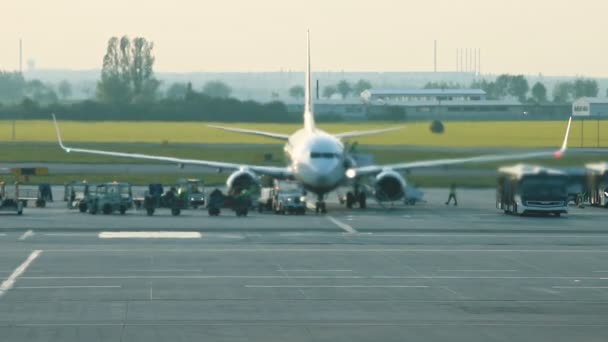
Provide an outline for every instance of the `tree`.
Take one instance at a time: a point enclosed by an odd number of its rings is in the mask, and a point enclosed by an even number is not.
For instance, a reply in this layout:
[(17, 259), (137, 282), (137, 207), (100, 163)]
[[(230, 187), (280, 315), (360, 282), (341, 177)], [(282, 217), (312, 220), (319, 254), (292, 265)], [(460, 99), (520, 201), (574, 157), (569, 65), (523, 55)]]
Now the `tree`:
[(569, 102), (573, 100), (574, 92), (574, 84), (571, 82), (560, 82), (555, 85), (553, 91), (553, 101), (556, 103), (565, 103)]
[(349, 83), (345, 80), (341, 80), (337, 85), (336, 88), (337, 90), (341, 95), (344, 100), (351, 92), (352, 90), (352, 88)]
[(0, 102), (9, 102), (16, 103), (22, 100), (24, 95), (25, 87), (26, 82), (21, 73), (17, 72), (4, 72), (0, 71)]
[(543, 103), (547, 101), (547, 91), (545, 86), (540, 82), (536, 82), (532, 88), (531, 93), (532, 93), (532, 97), (536, 102), (537, 103)]
[(31, 80), (26, 83), (25, 90), (25, 95), (32, 100), (37, 103), (42, 104), (49, 104), (57, 102), (58, 98), (54, 90), (49, 86), (43, 83), (39, 80)]
[(227, 98), (231, 95), (232, 90), (228, 85), (218, 80), (216, 81), (210, 81), (206, 83), (203, 87), (203, 93), (210, 97), (221, 98)]
[(510, 82), (510, 75), (504, 74), (503, 74), (499, 76), (498, 77), (494, 83), (495, 84), (494, 88), (494, 92), (493, 97), (498, 98), (505, 97), (508, 93), (509, 86)]
[(66, 80), (62, 80), (59, 84), (57, 89), (61, 97), (64, 101), (68, 99), (68, 98), (72, 96), (72, 87), (70, 83)]
[(597, 97), (599, 90), (598, 86), (597, 81), (590, 79), (589, 80), (585, 79), (576, 79), (573, 84), (574, 93), (573, 95), (574, 99), (582, 97)]
[(372, 88), (372, 84), (368, 81), (363, 79), (360, 79), (359, 81), (352, 86), (352, 90), (355, 95), (360, 95), (363, 91), (368, 90)]
[(336, 92), (337, 94), (337, 90), (335, 86), (330, 85), (323, 88), (323, 97), (327, 98), (331, 98)]
[(529, 90), (529, 85), (527, 79), (522, 75), (518, 75), (516, 76), (511, 76), (509, 80), (508, 93), (510, 95), (518, 98), (520, 102), (524, 102), (527, 94)]
[(127, 35), (121, 38), (113, 37), (108, 41), (106, 52), (103, 61), (101, 80), (98, 84), (97, 91), (99, 99), (105, 102), (119, 104), (123, 103), (144, 102), (152, 101), (156, 98), (157, 92), (160, 82), (154, 78), (153, 67), (155, 60), (152, 51), (154, 46), (152, 42), (148, 42), (145, 38), (137, 37), (131, 42)]
[(294, 98), (296, 99), (300, 99), (304, 97), (305, 93), (304, 87), (303, 87), (299, 85), (295, 85), (289, 89), (289, 95)]
[(173, 83), (167, 90), (165, 95), (167, 99), (178, 100), (182, 100), (186, 98), (187, 90), (188, 92), (187, 84), (183, 83)]

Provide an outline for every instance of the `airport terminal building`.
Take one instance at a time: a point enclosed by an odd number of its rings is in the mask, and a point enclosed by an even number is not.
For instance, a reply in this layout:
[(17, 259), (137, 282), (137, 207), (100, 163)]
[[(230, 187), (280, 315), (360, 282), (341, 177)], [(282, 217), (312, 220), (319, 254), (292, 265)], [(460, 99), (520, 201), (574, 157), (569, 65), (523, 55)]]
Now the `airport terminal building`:
[(573, 116), (589, 117), (597, 119), (608, 118), (608, 98), (597, 98), (583, 97), (573, 102), (572, 107), (572, 112)]
[[(539, 120), (564, 119), (570, 115), (570, 105), (545, 105), (541, 106), (524, 104), (513, 98), (500, 100), (488, 99), (486, 92), (480, 89), (370, 89), (361, 93), (359, 97), (348, 98), (344, 100), (328, 99), (321, 99), (315, 100), (315, 112), (317, 116), (339, 117), (345, 120), (359, 121), (364, 120), (406, 120), (410, 121), (443, 120), (504, 120), (535, 119)], [(288, 111), (292, 113), (302, 113), (304, 104), (300, 101), (287, 103)]]

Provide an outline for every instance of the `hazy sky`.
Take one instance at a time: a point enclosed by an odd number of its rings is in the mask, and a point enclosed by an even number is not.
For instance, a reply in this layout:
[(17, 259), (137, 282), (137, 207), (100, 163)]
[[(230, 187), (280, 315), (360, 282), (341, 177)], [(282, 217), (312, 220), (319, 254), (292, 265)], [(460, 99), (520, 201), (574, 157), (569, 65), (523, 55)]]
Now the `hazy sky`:
[(456, 69), (456, 48), (481, 48), (483, 73), (515, 73), (561, 75), (608, 76), (608, 42), (606, 38), (608, 5), (607, 0), (371, 0), (309, 0), (303, 1), (281, 0), (174, 0), (170, 1), (136, 0), (3, 0), (0, 10), (0, 69), (18, 69), (18, 39), (22, 36), (24, 43), (24, 60), (35, 59), (38, 68), (61, 68), (82, 69), (99, 68), (108, 38), (113, 35), (143, 36), (155, 42), (156, 69), (160, 71), (260, 71), (303, 70), (305, 61), (305, 29), (311, 29), (313, 56), (313, 68), (318, 71), (428, 71), (433, 69), (433, 40), (438, 40), (438, 66), (441, 71)]

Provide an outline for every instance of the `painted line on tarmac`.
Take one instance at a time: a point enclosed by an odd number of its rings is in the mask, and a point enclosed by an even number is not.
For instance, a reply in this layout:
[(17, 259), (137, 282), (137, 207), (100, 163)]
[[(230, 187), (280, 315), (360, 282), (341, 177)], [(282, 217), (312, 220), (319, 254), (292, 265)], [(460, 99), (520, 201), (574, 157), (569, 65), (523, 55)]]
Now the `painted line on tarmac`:
[(280, 269), (276, 271), (283, 272), (353, 272), (353, 270), (337, 269)]
[[(475, 253), (488, 253), (492, 254), (501, 253), (525, 253), (538, 254), (557, 253), (580, 254), (608, 254), (608, 249), (510, 249), (478, 249), (432, 248), (365, 248), (358, 249), (348, 248), (266, 248), (262, 247), (252, 248), (202, 248), (162, 248), (154, 249), (154, 252), (173, 253), (262, 253), (271, 252), (276, 253), (280, 252), (289, 253), (351, 253), (355, 254), (370, 253)], [(68, 248), (64, 249), (45, 249), (45, 253), (136, 253), (149, 252), (149, 249), (139, 248), (132, 248), (128, 249), (120, 248)], [(21, 249), (3, 249), (0, 252), (21, 252)]]
[(20, 279), (37, 280), (87, 280), (112, 279), (116, 280), (123, 279), (212, 279), (274, 279), (284, 280), (303, 279), (309, 280), (313, 279), (340, 280), (385, 280), (389, 279), (402, 280), (579, 280), (608, 280), (608, 278), (570, 276), (465, 276), (428, 276), (422, 275), (418, 276), (398, 275), (369, 276), (345, 275), (261, 275), (257, 276), (253, 275), (193, 275), (189, 274), (187, 275), (85, 275), (81, 276), (77, 275), (67, 276), (24, 276)]
[(246, 288), (429, 288), (429, 286), (421, 285), (245, 285)]
[(551, 288), (558, 289), (608, 289), (608, 286), (554, 286)]
[(31, 264), (42, 252), (42, 250), (34, 250), (22, 264), (14, 270), (12, 274), (0, 285), (0, 298), (13, 287), (18, 278), (24, 273)]
[(459, 269), (449, 270), (443, 270), (441, 269), (437, 271), (440, 272), (518, 272), (518, 270), (511, 269), (495, 270), (486, 270), (482, 269), (478, 270), (472, 269), (465, 269), (457, 270)]
[(199, 232), (177, 232), (163, 231), (153, 232), (131, 231), (125, 231), (123, 232), (101, 232), (98, 234), (99, 238), (104, 239), (198, 239), (202, 237), (202, 234)]
[(25, 240), (29, 237), (33, 236), (34, 234), (33, 230), (28, 230), (20, 236), (18, 240), (21, 241)]
[(14, 289), (78, 289), (99, 288), (122, 288), (122, 286), (118, 285), (76, 285), (72, 286), (68, 285), (64, 286), (58, 285), (60, 286), (22, 286), (14, 287)]
[(343, 222), (338, 220), (333, 217), (328, 215), (326, 218), (337, 226), (345, 231), (350, 234), (356, 234), (357, 232), (353, 227)]

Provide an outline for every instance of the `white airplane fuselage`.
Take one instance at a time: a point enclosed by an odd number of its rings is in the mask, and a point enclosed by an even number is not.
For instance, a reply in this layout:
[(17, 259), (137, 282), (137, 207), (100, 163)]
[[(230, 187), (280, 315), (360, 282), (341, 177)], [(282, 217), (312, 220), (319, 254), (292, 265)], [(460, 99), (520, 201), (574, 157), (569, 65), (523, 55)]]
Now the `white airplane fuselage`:
[(333, 136), (323, 131), (316, 128), (312, 130), (302, 128), (289, 137), (284, 149), (287, 156), (295, 178), (308, 190), (321, 196), (335, 189), (344, 181), (345, 175), (345, 159), (344, 146), (340, 140)]

